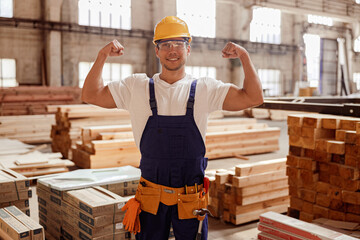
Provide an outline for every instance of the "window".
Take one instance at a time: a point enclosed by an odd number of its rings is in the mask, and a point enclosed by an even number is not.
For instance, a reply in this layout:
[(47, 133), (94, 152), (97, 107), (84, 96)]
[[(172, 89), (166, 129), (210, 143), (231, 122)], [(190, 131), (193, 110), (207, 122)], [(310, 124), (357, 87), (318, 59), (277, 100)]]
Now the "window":
[(353, 80), (356, 84), (357, 88), (357, 90), (360, 90), (360, 72), (356, 73), (353, 73)]
[(310, 87), (318, 87), (319, 83), (320, 73), (320, 36), (318, 35), (308, 34), (304, 34), (303, 39), (304, 37), (305, 49), (306, 63), (307, 75), (307, 79), (310, 84)]
[(16, 64), (15, 59), (0, 59), (0, 87), (13, 87), (18, 86), (18, 82), (16, 80)]
[[(132, 66), (129, 64), (107, 63), (105, 63), (103, 68), (102, 75), (103, 81), (105, 86), (106, 85), (112, 81), (118, 81), (127, 77), (131, 75), (132, 73)], [(87, 75), (90, 70), (93, 63), (87, 62), (80, 62), (79, 65), (79, 87), (83, 87), (84, 82)]]
[(186, 72), (190, 74), (194, 77), (196, 78), (203, 77), (210, 77), (216, 79), (216, 68), (214, 67), (209, 67), (191, 66), (186, 66), (185, 69)]
[(277, 44), (281, 44), (281, 11), (277, 9), (265, 8), (253, 8), (253, 16), (252, 20), (250, 24), (250, 41), (255, 42), (259, 42)]
[(0, 0), (0, 17), (4, 17), (11, 18), (13, 17), (13, 0)]
[(177, 12), (177, 16), (186, 22), (188, 26), (191, 35), (194, 36), (213, 38), (215, 38), (216, 18), (216, 4), (215, 0), (176, 0)]
[(355, 38), (354, 45), (354, 51), (356, 52), (360, 52), (360, 35), (356, 40)]
[(131, 0), (79, 0), (78, 4), (79, 14), (79, 24), (82, 25), (102, 27), (124, 29), (131, 29)]
[(328, 17), (319, 16), (315, 15), (308, 15), (308, 22), (311, 23), (325, 25), (329, 26), (333, 26), (333, 22), (332, 18)]
[(265, 96), (280, 96), (282, 91), (281, 89), (280, 76), (280, 70), (268, 69), (258, 69), (258, 73), (262, 86), (265, 91)]

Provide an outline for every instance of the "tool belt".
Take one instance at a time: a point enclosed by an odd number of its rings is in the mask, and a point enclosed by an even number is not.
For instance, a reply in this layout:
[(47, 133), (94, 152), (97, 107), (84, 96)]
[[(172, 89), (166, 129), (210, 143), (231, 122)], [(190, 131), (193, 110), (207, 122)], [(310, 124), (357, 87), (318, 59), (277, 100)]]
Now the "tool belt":
[(194, 210), (205, 208), (207, 208), (208, 202), (208, 194), (203, 189), (203, 185), (186, 186), (179, 188), (173, 188), (153, 183), (141, 177), (136, 193), (135, 197), (138, 202), (140, 202), (141, 210), (148, 212), (152, 214), (156, 215), (158, 210), (159, 204), (160, 202), (168, 206), (177, 205), (178, 209), (178, 215), (179, 219), (188, 219), (197, 218), (202, 221), (206, 216), (194, 216)]

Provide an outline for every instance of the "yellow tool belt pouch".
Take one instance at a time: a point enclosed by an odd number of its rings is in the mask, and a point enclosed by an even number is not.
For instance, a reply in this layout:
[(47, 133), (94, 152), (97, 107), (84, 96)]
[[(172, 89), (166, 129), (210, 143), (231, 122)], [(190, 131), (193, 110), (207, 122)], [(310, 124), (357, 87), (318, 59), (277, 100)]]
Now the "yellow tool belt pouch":
[(208, 198), (208, 194), (203, 194), (202, 185), (192, 186), (187, 186), (188, 192), (186, 195), (185, 193), (184, 187), (178, 188), (173, 188), (153, 183), (141, 177), (135, 196), (136, 200), (140, 202), (140, 206), (143, 211), (156, 215), (158, 210), (159, 204), (161, 202), (168, 206), (178, 205), (178, 215), (179, 219), (186, 219), (197, 218), (201, 220), (205, 217), (199, 217), (194, 215), (194, 210), (203, 208), (207, 208)]
[(201, 192), (189, 194), (181, 194), (179, 195), (178, 208), (178, 215), (179, 219), (187, 219), (198, 218), (199, 220), (203, 220), (204, 218), (205, 217), (195, 216), (193, 212), (198, 209), (207, 208), (207, 196), (203, 194), (202, 190)]
[(146, 187), (142, 186), (139, 184), (135, 197), (137, 201), (141, 202), (141, 210), (156, 215), (157, 213), (160, 201), (160, 193), (161, 189), (160, 188)]

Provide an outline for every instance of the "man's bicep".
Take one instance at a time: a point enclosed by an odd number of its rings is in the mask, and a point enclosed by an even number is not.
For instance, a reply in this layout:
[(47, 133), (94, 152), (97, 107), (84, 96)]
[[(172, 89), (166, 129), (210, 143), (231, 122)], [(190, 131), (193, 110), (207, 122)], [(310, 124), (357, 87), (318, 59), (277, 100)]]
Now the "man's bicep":
[(230, 111), (237, 111), (242, 110), (248, 107), (249, 104), (248, 103), (247, 96), (243, 90), (234, 85), (231, 85), (225, 98), (223, 105), (223, 110)]
[(105, 86), (99, 93), (97, 98), (96, 101), (95, 105), (106, 108), (115, 108), (117, 107), (113, 97), (108, 86)]

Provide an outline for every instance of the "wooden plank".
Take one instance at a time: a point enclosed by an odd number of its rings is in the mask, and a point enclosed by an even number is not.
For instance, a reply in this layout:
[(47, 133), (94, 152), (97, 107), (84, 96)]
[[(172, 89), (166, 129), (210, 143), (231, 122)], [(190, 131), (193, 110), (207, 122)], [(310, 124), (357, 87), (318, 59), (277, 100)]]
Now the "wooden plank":
[(250, 186), (249, 187), (235, 188), (236, 194), (237, 196), (244, 197), (259, 194), (272, 191), (273, 190), (283, 189), (286, 187), (288, 187), (287, 179), (286, 177), (283, 179), (281, 179), (256, 185)]
[(340, 120), (340, 128), (344, 130), (349, 130), (356, 131), (356, 125), (359, 121), (360, 123), (360, 118), (345, 118), (345, 117)]
[(275, 181), (281, 179), (283, 179), (286, 175), (286, 170), (284, 169), (282, 170), (276, 171), (272, 171), (264, 173), (242, 177), (236, 176), (233, 177), (233, 186), (238, 187), (238, 188), (248, 186), (255, 185), (271, 181)]
[(279, 197), (284, 197), (289, 195), (289, 191), (288, 187), (280, 189), (276, 189), (269, 191), (247, 196), (236, 196), (236, 204), (241, 205), (247, 205), (259, 202), (261, 202)]
[(345, 142), (341, 141), (337, 141), (329, 140), (327, 142), (327, 151), (328, 153), (341, 154), (345, 154)]
[(275, 159), (257, 162), (244, 164), (240, 164), (235, 166), (235, 175), (238, 176), (246, 176), (273, 171), (281, 170), (286, 168), (286, 158), (282, 158), (280, 159)]
[(242, 214), (242, 213), (235, 215), (230, 214), (230, 219), (233, 224), (237, 225), (242, 224), (247, 222), (252, 221), (259, 219), (260, 214), (271, 211), (271, 212), (275, 212), (282, 213), (286, 212), (288, 207), (288, 204), (282, 204), (284, 205), (272, 206), (257, 210), (255, 210), (251, 212)]

